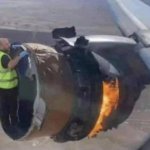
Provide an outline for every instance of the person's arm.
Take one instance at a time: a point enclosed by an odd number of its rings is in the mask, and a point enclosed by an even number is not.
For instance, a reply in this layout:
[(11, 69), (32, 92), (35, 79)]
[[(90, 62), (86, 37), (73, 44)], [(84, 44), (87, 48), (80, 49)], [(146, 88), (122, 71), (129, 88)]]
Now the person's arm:
[(20, 59), (19, 56), (12, 60), (11, 59), (9, 56), (5, 55), (4, 55), (1, 60), (1, 61), (3, 68), (7, 68), (11, 69), (15, 68), (15, 67), (18, 63)]
[(19, 55), (20, 56), (17, 56), (13, 59), (10, 60), (7, 67), (10, 69), (14, 69), (22, 58), (24, 58), (24, 57), (29, 55), (30, 54), (26, 51), (22, 51)]
[(21, 59), (20, 56), (16, 56), (14, 59), (10, 60), (7, 67), (10, 69), (14, 69), (17, 65)]

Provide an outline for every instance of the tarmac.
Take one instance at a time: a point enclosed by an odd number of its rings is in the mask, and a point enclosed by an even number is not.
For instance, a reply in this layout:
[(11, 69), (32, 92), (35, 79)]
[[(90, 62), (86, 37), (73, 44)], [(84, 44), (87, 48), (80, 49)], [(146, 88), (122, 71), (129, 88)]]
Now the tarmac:
[[(16, 41), (25, 42), (37, 42), (42, 44), (51, 45), (53, 44), (51, 33), (53, 29), (58, 27), (75, 26), (77, 31), (77, 35), (100, 34), (121, 35), (121, 33), (117, 27), (111, 11), (110, 10), (106, 0), (50, 0), (28, 0), (24, 1), (18, 0), (0, 0), (0, 36), (4, 37), (8, 37), (12, 42)], [(150, 87), (148, 84), (141, 94), (130, 117), (123, 123), (109, 131), (100, 133), (96, 138), (90, 139), (85, 138), (85, 139), (80, 141), (74, 142), (70, 142), (62, 144), (55, 143), (48, 137), (43, 137), (29, 141), (14, 141), (10, 139), (3, 133), (2, 128), (0, 131), (0, 150), (13, 150), (17, 149), (22, 150), (35, 150), (33, 149), (40, 150), (83, 150), (137, 150), (140, 145), (142, 145), (145, 140), (150, 137), (150, 118), (149, 120), (150, 112), (150, 91), (149, 93)]]

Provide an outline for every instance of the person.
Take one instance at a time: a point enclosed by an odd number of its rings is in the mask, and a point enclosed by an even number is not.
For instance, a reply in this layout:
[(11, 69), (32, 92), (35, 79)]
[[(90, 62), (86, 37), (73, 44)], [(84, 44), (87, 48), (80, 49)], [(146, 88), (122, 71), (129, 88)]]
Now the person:
[(17, 111), (18, 105), (17, 99), (18, 95), (18, 77), (17, 73), (15, 69), (17, 65), (21, 59), (28, 55), (28, 53), (27, 51), (23, 51), (16, 56), (12, 59), (11, 58), (9, 55), (10, 49), (10, 43), (8, 39), (6, 38), (0, 38), (0, 117), (2, 124), (3, 127), (11, 125), (15, 125), (14, 126), (18, 123)]

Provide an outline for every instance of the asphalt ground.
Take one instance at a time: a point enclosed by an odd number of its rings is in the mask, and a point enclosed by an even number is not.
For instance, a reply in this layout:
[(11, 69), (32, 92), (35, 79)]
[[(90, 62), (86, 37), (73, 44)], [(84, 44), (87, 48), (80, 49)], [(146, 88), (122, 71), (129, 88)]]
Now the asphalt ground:
[(42, 0), (44, 1), (36, 0), (30, 0), (25, 1), (15, 0), (1, 0), (0, 3), (0, 19), (1, 17), (0, 26), (2, 28), (25, 30), (28, 30), (37, 32), (40, 31), (44, 31), (48, 32), (54, 29), (55, 28), (61, 27), (70, 26), (74, 25), (76, 28), (78, 33), (81, 34), (118, 34), (120, 33), (115, 24), (112, 18), (106, 1), (104, 0), (92, 0), (94, 1), (86, 0), (70, 0), (62, 0), (64, 1), (58, 0)]

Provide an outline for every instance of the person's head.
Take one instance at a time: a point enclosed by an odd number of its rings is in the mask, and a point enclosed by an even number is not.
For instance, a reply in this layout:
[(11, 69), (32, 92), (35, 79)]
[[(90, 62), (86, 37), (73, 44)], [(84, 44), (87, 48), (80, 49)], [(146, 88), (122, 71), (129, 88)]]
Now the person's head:
[(0, 38), (0, 50), (7, 52), (10, 50), (10, 43), (8, 38)]

